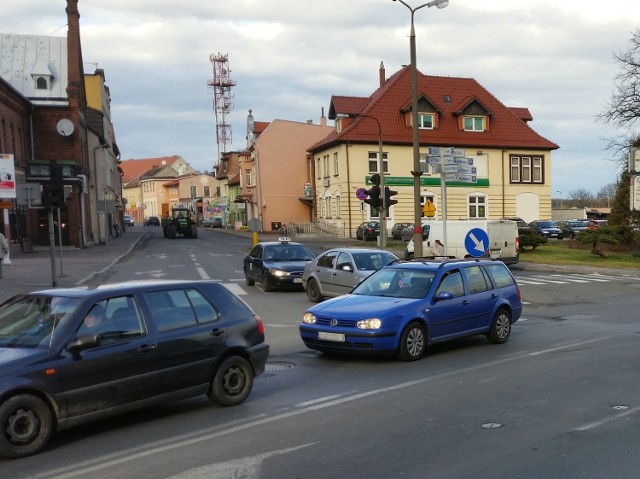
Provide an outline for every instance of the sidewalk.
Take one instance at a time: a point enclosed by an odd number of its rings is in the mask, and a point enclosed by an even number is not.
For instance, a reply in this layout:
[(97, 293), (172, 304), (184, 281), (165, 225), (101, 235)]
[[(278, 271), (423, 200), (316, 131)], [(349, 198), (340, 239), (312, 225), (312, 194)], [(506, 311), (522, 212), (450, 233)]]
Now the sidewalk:
[[(82, 284), (101, 272), (106, 270), (132, 251), (144, 235), (144, 231), (134, 232), (128, 230), (118, 238), (113, 238), (108, 245), (95, 245), (83, 249), (63, 247), (61, 252), (59, 247), (54, 248), (56, 287), (68, 287)], [(3, 276), (0, 280), (0, 303), (20, 292), (51, 288), (53, 284), (51, 255), (49, 247), (37, 247), (34, 252), (15, 255), (11, 257), (12, 266), (3, 266)]]

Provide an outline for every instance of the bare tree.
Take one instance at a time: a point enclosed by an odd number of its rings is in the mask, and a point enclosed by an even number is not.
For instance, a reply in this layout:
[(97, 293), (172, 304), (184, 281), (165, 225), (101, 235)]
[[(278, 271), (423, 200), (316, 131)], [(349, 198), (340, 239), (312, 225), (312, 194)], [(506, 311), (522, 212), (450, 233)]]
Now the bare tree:
[(600, 200), (605, 206), (609, 207), (611, 203), (617, 192), (618, 184), (614, 182), (612, 182), (601, 187), (597, 194), (597, 199)]
[(568, 193), (568, 197), (572, 200), (573, 205), (579, 208), (590, 206), (593, 201), (593, 197), (592, 193), (588, 190), (584, 188), (578, 188), (580, 189), (573, 190)]
[(606, 122), (610, 122), (623, 127), (632, 128), (637, 120), (640, 119), (640, 29), (637, 29), (632, 35), (630, 48), (626, 51), (614, 54), (614, 57), (620, 65), (622, 71), (615, 76), (614, 89), (612, 96), (606, 107), (605, 111), (599, 115), (600, 119)]

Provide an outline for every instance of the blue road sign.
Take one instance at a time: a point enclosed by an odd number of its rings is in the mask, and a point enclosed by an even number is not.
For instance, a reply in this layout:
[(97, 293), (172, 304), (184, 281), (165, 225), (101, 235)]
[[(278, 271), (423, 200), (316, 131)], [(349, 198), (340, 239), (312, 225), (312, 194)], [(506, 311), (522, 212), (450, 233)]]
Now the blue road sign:
[(476, 257), (480, 257), (484, 255), (489, 248), (489, 238), (487, 232), (480, 228), (474, 228), (468, 232), (465, 238), (465, 248), (468, 253), (472, 256)]
[(367, 198), (368, 196), (367, 190), (364, 188), (358, 188), (356, 191), (356, 197), (362, 201), (363, 200)]

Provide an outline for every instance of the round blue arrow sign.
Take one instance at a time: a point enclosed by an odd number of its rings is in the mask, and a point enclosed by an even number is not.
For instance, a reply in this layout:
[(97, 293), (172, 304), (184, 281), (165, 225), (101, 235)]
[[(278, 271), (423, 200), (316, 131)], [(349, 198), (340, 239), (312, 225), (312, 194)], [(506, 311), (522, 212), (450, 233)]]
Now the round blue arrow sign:
[(468, 253), (472, 256), (476, 257), (480, 257), (484, 255), (489, 248), (489, 238), (487, 233), (483, 229), (479, 228), (474, 228), (468, 232), (465, 238), (465, 248)]
[(356, 197), (361, 200), (365, 200), (368, 196), (367, 190), (364, 188), (358, 188), (356, 192)]

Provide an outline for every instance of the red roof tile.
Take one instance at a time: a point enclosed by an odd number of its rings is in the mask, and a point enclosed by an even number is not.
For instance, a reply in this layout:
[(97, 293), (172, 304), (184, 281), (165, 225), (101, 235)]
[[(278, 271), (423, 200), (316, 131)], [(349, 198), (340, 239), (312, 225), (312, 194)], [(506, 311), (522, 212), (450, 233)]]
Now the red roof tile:
[(167, 166), (171, 166), (174, 162), (180, 158), (180, 156), (175, 155), (168, 157), (151, 158), (145, 159), (132, 159), (121, 161), (119, 165), (123, 172), (122, 179), (122, 183), (128, 183), (151, 169), (163, 166), (163, 160)]
[[(540, 135), (525, 123), (527, 108), (514, 109), (508, 108), (475, 80), (470, 78), (431, 76), (418, 72), (418, 96), (427, 98), (439, 112), (438, 128), (431, 130), (423, 129), (419, 130), (421, 145), (468, 147), (521, 148), (544, 150), (552, 150), (560, 147)], [(310, 148), (311, 152), (323, 149), (331, 144), (349, 141), (372, 143), (378, 141), (378, 126), (376, 122), (356, 115), (369, 115), (380, 120), (384, 143), (412, 144), (412, 128), (406, 124), (402, 109), (411, 104), (410, 67), (404, 67), (393, 75), (368, 98), (346, 97), (333, 97), (329, 118), (334, 120), (337, 114), (346, 113), (356, 117), (339, 133), (334, 132)], [(490, 114), (489, 129), (483, 132), (470, 132), (461, 130), (458, 126), (458, 115), (461, 109), (475, 100)]]

